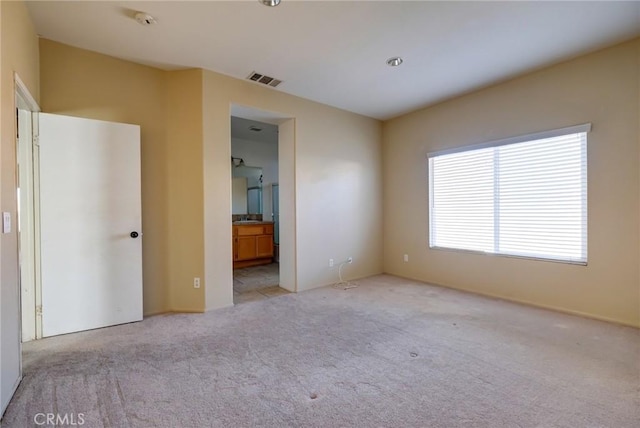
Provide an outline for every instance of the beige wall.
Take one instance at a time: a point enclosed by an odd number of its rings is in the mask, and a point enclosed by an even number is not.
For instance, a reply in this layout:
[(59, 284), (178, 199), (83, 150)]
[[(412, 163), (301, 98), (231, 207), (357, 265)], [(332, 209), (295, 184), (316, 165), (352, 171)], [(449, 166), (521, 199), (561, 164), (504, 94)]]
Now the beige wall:
[[(279, 150), (280, 164), (280, 202), (295, 207), (295, 216), (288, 217), (281, 208), (283, 239), (295, 232), (295, 240), (288, 245), (290, 251), (294, 245), (294, 266), (287, 266), (283, 259), (281, 269), (287, 269), (286, 275), (293, 274), (298, 292), (338, 281), (337, 268), (329, 269), (328, 259), (342, 260), (352, 256), (355, 262), (343, 270), (350, 279), (382, 272), (382, 186), (380, 138), (381, 127), (378, 121), (205, 70), (204, 75), (204, 107), (205, 129), (204, 164), (205, 186), (205, 268), (207, 288), (207, 309), (232, 304), (230, 203), (231, 199), (230, 145), (230, 105), (235, 104), (270, 111), (296, 120), (281, 125)], [(280, 244), (283, 255), (287, 250), (285, 242)], [(290, 142), (285, 136), (291, 134)]]
[[(144, 264), (145, 314), (163, 311), (198, 311), (232, 305), (230, 127), (230, 106), (235, 103), (281, 113), (292, 119), (281, 128), (281, 163), (285, 173), (281, 178), (281, 195), (291, 208), (283, 217), (283, 238), (292, 242), (282, 253), (294, 252), (282, 265), (288, 269), (284, 276), (293, 289), (303, 290), (337, 281), (337, 270), (328, 268), (328, 258), (339, 260), (354, 256), (354, 264), (344, 269), (347, 277), (360, 277), (382, 272), (382, 197), (381, 125), (378, 121), (207, 71), (193, 70), (166, 72), (42, 39), (41, 44), (42, 108), (47, 112), (140, 124), (142, 129)], [(199, 290), (193, 288), (193, 277), (201, 277), (203, 286)]]
[[(384, 271), (433, 283), (632, 325), (640, 326), (640, 239), (639, 84), (640, 74), (639, 61), (640, 41), (636, 40), (567, 62), (385, 122), (383, 130), (384, 187)], [(579, 124), (591, 122), (594, 127), (588, 137), (588, 266), (583, 266), (428, 249), (428, 217), (427, 152)], [(402, 257), (407, 252), (411, 262), (404, 263)]]
[(143, 242), (144, 314), (151, 314), (169, 310), (169, 252), (168, 223), (169, 217), (167, 123), (167, 73), (157, 69), (136, 64), (54, 42), (41, 38), (40, 43), (41, 103), (42, 110), (49, 113), (136, 124), (141, 125), (142, 201)]
[(24, 2), (1, 1), (0, 6), (0, 91), (1, 95), (0, 120), (0, 199), (1, 211), (11, 213), (13, 227), (11, 233), (1, 235), (0, 258), (0, 323), (1, 353), (0, 358), (2, 371), (0, 375), (1, 385), (0, 397), (3, 404), (19, 370), (20, 317), (19, 312), (18, 255), (16, 226), (17, 212), (16, 189), (16, 126), (14, 72), (17, 73), (35, 100), (39, 101), (38, 39)]
[(167, 117), (169, 173), (167, 183), (169, 191), (168, 215), (170, 256), (169, 261), (170, 310), (188, 312), (205, 310), (205, 283), (198, 290), (193, 287), (194, 277), (204, 278), (204, 242), (203, 229), (204, 225), (203, 172), (203, 85), (202, 69), (167, 72), (168, 92), (168, 109)]

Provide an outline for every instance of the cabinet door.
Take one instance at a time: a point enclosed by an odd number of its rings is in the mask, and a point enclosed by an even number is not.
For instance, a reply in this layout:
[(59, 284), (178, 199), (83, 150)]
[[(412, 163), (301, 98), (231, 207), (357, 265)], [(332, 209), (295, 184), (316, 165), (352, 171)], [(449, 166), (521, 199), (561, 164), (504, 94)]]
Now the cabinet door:
[(239, 236), (237, 239), (237, 256), (236, 260), (246, 260), (255, 259), (257, 256), (256, 236)]
[(256, 245), (257, 257), (273, 257), (273, 235), (261, 235), (256, 237)]

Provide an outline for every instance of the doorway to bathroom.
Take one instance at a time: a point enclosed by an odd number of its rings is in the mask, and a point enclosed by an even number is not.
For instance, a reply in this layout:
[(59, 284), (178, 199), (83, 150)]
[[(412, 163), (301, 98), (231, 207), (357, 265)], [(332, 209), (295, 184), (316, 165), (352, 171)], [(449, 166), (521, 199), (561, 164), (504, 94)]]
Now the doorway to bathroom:
[(278, 172), (279, 168), (278, 153), (278, 125), (231, 114), (231, 160), (232, 200), (233, 262), (233, 291), (234, 305), (288, 294), (288, 291), (280, 287), (279, 242), (280, 218)]

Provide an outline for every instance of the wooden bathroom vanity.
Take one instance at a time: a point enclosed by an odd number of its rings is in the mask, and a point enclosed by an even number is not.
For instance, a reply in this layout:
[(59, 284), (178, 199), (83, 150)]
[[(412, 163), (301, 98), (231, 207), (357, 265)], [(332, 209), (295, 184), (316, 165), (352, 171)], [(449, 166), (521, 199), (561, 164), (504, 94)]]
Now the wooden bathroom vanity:
[(248, 221), (246, 222), (236, 222), (232, 223), (233, 246), (233, 269), (272, 263), (274, 254), (274, 226), (273, 222), (261, 221)]

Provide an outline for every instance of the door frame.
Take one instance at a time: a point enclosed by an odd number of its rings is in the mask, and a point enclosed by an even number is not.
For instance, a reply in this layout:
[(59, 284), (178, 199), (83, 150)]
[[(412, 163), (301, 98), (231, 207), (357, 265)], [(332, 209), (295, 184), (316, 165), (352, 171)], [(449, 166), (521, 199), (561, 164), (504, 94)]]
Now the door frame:
[[(7, 334), (2, 336), (3, 355), (9, 358), (2, 360), (2, 391), (0, 391), (0, 418), (1, 418), (9, 402), (15, 393), (22, 379), (22, 323), (20, 270), (18, 234), (16, 227), (15, 232), (16, 241), (15, 245), (16, 257), (15, 263), (11, 268), (17, 272), (16, 284), (5, 285), (13, 289), (11, 300), (3, 300), (2, 304), (12, 308), (4, 322), (8, 322), (11, 328), (7, 330)], [(14, 126), (18, 125), (18, 108), (30, 111), (40, 111), (39, 106), (18, 74), (13, 72), (13, 103), (11, 107), (12, 112), (6, 112), (15, 119)], [(18, 163), (17, 150), (18, 138), (18, 129), (11, 126), (16, 151), (14, 159), (14, 180), (13, 187), (14, 197), (17, 196), (18, 184), (17, 179)], [(9, 207), (9, 216), (17, 216), (17, 201)], [(7, 237), (13, 242), (13, 238)], [(15, 301), (13, 299), (15, 293)]]
[[(287, 223), (285, 228), (280, 227), (278, 263), (279, 267), (280, 287), (292, 293), (298, 293), (297, 272), (296, 188), (296, 158), (295, 154), (296, 140), (296, 133), (295, 129), (296, 117), (292, 115), (279, 113), (275, 111), (241, 103), (231, 102), (229, 106), (229, 122), (232, 116), (278, 125), (278, 183), (280, 192), (284, 181), (286, 191), (283, 200), (283, 193), (279, 193), (279, 211), (282, 219), (283, 214)], [(228, 144), (229, 154), (231, 154), (231, 135), (229, 134)], [(231, 172), (227, 179), (231, 188)], [(232, 213), (231, 198), (229, 204), (229, 213)], [(234, 267), (230, 266), (232, 279)], [(286, 133), (282, 133), (284, 127), (288, 129)], [(230, 288), (234, 287), (232, 282)], [(233, 260), (233, 251), (231, 253)]]
[[(16, 137), (16, 193), (19, 188), (32, 196), (31, 203), (21, 208), (17, 199), (18, 212), (21, 231), (16, 228), (18, 247), (18, 278), (20, 290), (20, 320), (21, 330), (20, 335), (22, 342), (42, 338), (41, 321), (37, 308), (40, 304), (39, 258), (38, 197), (39, 183), (37, 173), (37, 169), (39, 157), (37, 144), (38, 134), (38, 126), (37, 113), (41, 111), (39, 106), (18, 74), (14, 72), (15, 92), (15, 108), (31, 112), (26, 129), (30, 131), (26, 139)], [(26, 151), (26, 156), (21, 167), (19, 162), (20, 150), (20, 144), (30, 144)], [(22, 174), (20, 169), (27, 172), (26, 183), (21, 183), (20, 178)]]

